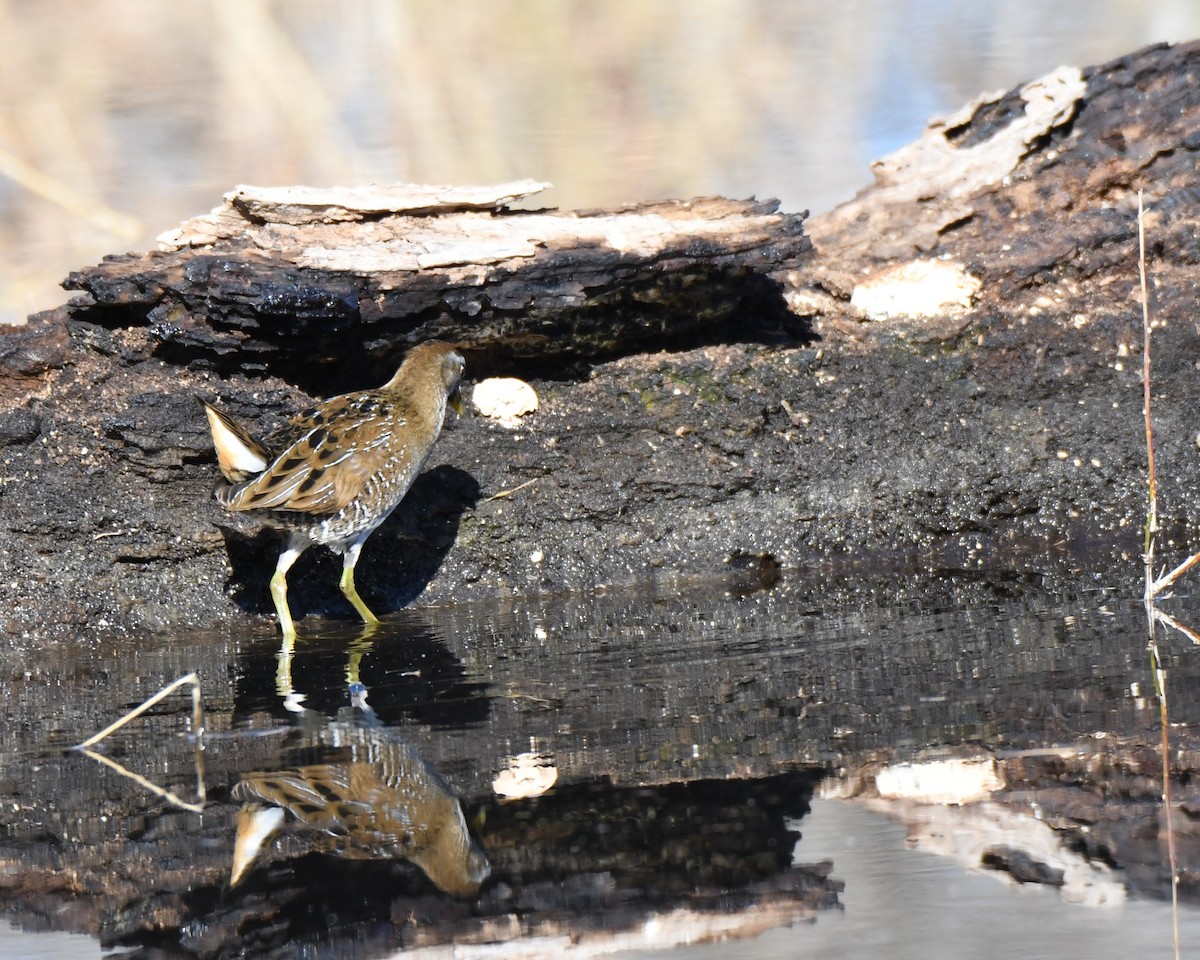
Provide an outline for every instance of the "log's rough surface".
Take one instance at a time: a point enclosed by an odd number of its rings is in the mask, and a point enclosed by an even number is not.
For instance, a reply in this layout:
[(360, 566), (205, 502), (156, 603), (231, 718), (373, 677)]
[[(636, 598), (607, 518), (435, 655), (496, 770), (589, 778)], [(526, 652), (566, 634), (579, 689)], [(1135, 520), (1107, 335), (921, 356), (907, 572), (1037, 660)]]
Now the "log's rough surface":
[[(1194, 182), (1200, 135), (1200, 46), (1152, 47), (1100, 67), (1055, 73), (935, 123), (923, 142), (880, 164), (877, 184), (809, 225), (769, 204), (715, 199), (644, 204), (616, 212), (566, 213), (504, 207), (536, 184), (507, 184), (489, 193), (432, 188), (405, 200), (384, 188), (345, 193), (235, 191), (217, 214), (183, 225), (163, 251), (109, 259), (68, 278), (84, 297), (0, 339), (0, 573), (13, 601), (0, 629), (16, 638), (116, 624), (158, 627), (270, 612), (266, 581), (279, 543), (273, 533), (236, 528), (209, 497), (216, 468), (194, 394), (217, 399), (264, 432), (307, 399), (385, 381), (405, 344), (436, 334), (465, 346), (469, 377), (520, 376), (536, 388), (540, 406), (515, 429), (475, 415), (449, 423), (424, 479), (364, 550), (359, 589), (381, 611), (408, 604), (704, 574), (879, 562), (1053, 573), (1061, 561), (1109, 570), (1137, 547), (1144, 493), (1136, 255), (1136, 190), (1146, 190), (1155, 333), (1161, 515), (1175, 540), (1196, 539), (1196, 292), (1200, 278), (1200, 207)], [(310, 550), (291, 575), (295, 613), (345, 616), (333, 558)]]
[(143, 314), (163, 353), (209, 358), (224, 373), (256, 366), (320, 390), (345, 366), (348, 342), (382, 373), (405, 344), (436, 335), (461, 343), (470, 358), (536, 360), (548, 364), (608, 355), (703, 335), (717, 339), (755, 308), (771, 311), (774, 323), (789, 322), (782, 300), (762, 274), (797, 266), (812, 245), (803, 232), (803, 215), (777, 213), (776, 204), (710, 198), (645, 204), (611, 212), (512, 211), (504, 206), (545, 186), (524, 181), (490, 188), (411, 186), (333, 190), (237, 187), (215, 211), (160, 236), (162, 251), (114, 258), (69, 276), (65, 286), (86, 291), (104, 318), (120, 307)]

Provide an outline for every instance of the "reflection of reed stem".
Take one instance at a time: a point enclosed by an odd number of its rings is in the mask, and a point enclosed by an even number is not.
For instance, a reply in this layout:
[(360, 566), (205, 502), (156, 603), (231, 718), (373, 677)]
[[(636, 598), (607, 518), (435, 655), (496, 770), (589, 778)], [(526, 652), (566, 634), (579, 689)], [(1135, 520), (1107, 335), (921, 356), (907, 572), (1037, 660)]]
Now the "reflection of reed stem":
[(155, 784), (146, 778), (130, 770), (114, 760), (86, 748), (80, 748), (83, 754), (114, 770), (122, 776), (130, 779), (150, 792), (185, 810), (198, 813), (203, 812), (206, 805), (206, 792), (203, 781), (202, 751), (197, 747), (196, 753), (197, 775), (197, 788), (198, 802), (190, 803), (181, 799), (172, 792)]
[(1189, 627), (1170, 615), (1158, 608), (1154, 606), (1153, 615), (1155, 620), (1179, 632), (1190, 639), (1195, 644), (1200, 645), (1200, 635)]
[[(197, 813), (202, 812), (206, 804), (206, 791), (204, 780), (203, 747), (202, 741), (203, 727), (203, 711), (201, 690), (198, 676), (194, 672), (177, 679), (110, 725), (73, 748), (130, 779), (152, 793), (184, 809)], [(197, 779), (197, 803), (190, 803), (181, 799), (172, 792), (131, 771), (118, 762), (88, 749), (130, 722), (185, 684), (191, 685), (193, 706), (192, 717), (192, 729), (195, 740), (195, 764)]]
[(172, 682), (151, 697), (107, 727), (74, 747), (74, 749), (86, 749), (96, 744), (137, 717), (162, 700), (184, 684), (190, 684), (192, 688), (193, 706), (193, 734), (199, 739), (202, 733), (203, 713), (199, 680), (195, 673), (190, 673)]

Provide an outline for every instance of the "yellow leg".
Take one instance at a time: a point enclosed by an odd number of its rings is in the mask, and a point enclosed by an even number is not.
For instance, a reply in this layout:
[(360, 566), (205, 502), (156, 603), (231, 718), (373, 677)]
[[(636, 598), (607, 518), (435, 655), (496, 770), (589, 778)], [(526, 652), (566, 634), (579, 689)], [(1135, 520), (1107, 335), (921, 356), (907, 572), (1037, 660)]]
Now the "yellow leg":
[(296, 693), (292, 684), (291, 669), (296, 631), (287, 600), (287, 589), (286, 574), (309, 543), (304, 542), (298, 547), (293, 540), (280, 555), (275, 572), (270, 581), (271, 594), (274, 602), (282, 635), (280, 650), (277, 659), (277, 673), (276, 680), (277, 694), (282, 698), (285, 708), (293, 712), (303, 712), (302, 702), (305, 698), (303, 694)]
[(303, 547), (298, 549), (290, 545), (281, 554), (278, 561), (276, 570), (270, 581), (270, 587), (281, 630), (285, 639), (290, 640), (294, 639), (296, 635), (295, 627), (287, 600), (287, 587), (286, 576), (287, 572), (303, 551)]
[(277, 656), (277, 664), (276, 687), (278, 696), (282, 699), (285, 709), (298, 713), (303, 712), (302, 702), (305, 698), (304, 694), (295, 692), (292, 681), (291, 667), (294, 651), (294, 635), (284, 635), (281, 641), (280, 651)]
[(340, 589), (356, 610), (365, 624), (378, 624), (379, 620), (366, 605), (357, 592), (354, 581), (354, 569), (361, 547), (361, 543), (349, 547), (344, 555), (344, 569), (339, 583)]

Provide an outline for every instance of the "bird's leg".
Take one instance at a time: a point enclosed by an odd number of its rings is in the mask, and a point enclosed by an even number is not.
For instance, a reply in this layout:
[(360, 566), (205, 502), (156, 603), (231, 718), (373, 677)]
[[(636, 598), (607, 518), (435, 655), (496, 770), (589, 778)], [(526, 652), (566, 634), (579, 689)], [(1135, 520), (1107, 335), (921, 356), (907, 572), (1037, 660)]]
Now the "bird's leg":
[(343, 571), (339, 584), (341, 591), (354, 607), (366, 624), (378, 624), (379, 620), (366, 605), (357, 592), (354, 581), (354, 570), (362, 545), (362, 541), (351, 544), (345, 551), (343, 555)]
[(369, 711), (370, 707), (366, 704), (367, 690), (360, 677), (360, 669), (361, 661), (374, 646), (374, 642), (371, 638), (379, 628), (379, 623), (366, 623), (361, 629), (360, 633), (347, 647), (347, 657), (345, 677), (352, 705), (361, 710)]
[(296, 633), (295, 627), (287, 600), (287, 587), (286, 576), (287, 572), (304, 550), (304, 546), (300, 546), (290, 543), (280, 555), (275, 572), (270, 581), (270, 587), (280, 626), (285, 640), (294, 640)]
[(296, 633), (287, 600), (286, 573), (306, 547), (306, 543), (298, 546), (293, 542), (282, 552), (278, 561), (276, 571), (271, 580), (271, 590), (282, 633), (281, 646), (278, 654), (276, 683), (278, 695), (282, 698), (286, 709), (295, 712), (304, 712), (300, 704), (305, 695), (295, 693), (292, 683), (291, 669)]

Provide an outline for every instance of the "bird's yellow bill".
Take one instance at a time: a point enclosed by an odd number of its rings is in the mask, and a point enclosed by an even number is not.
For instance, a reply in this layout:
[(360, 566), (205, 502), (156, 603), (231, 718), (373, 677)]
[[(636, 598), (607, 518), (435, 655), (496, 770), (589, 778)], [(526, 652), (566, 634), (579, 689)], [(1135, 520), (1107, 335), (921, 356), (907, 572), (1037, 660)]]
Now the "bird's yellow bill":
[(447, 400), (448, 404), (459, 416), (463, 416), (465, 412), (464, 406), (460, 390), (456, 387)]

